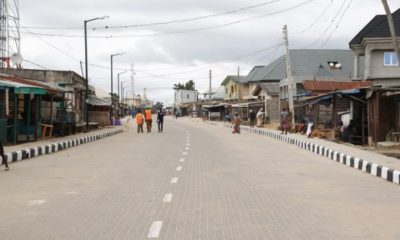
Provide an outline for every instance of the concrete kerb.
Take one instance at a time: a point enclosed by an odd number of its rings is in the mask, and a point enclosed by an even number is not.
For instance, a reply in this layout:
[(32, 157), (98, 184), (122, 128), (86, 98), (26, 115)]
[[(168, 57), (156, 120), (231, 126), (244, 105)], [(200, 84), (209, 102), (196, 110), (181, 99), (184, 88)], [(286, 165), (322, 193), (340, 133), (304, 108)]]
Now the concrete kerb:
[[(58, 142), (50, 144), (43, 145), (16, 151), (10, 152), (4, 154), (7, 162), (12, 163), (32, 158), (39, 156), (53, 153), (83, 144), (91, 142), (102, 139), (106, 137), (112, 136), (117, 134), (123, 132), (122, 128), (113, 130), (97, 134), (85, 136)], [(0, 159), (2, 159), (1, 155)]]
[[(253, 133), (270, 137), (282, 141), (286, 143), (295, 145), (300, 148), (305, 150), (319, 155), (347, 166), (369, 174), (373, 176), (378, 177), (399, 185), (400, 183), (400, 170), (393, 169), (371, 162), (356, 157), (349, 154), (343, 153), (317, 144), (290, 136), (277, 133), (271, 130), (265, 129), (251, 128), (247, 126), (241, 126), (240, 129), (247, 132)], [(214, 123), (204, 122), (214, 126), (218, 126), (218, 124)], [(223, 126), (228, 128), (232, 128), (231, 125), (224, 124)]]

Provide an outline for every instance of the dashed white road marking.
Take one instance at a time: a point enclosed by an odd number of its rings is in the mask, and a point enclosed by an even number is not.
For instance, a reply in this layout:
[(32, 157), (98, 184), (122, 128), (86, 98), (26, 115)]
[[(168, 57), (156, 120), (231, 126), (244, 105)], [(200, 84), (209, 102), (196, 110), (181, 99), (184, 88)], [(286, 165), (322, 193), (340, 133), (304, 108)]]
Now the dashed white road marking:
[(178, 166), (176, 169), (176, 171), (180, 171), (184, 168), (182, 166)]
[(186, 145), (186, 146), (190, 146), (190, 145), (189, 141)]
[(185, 149), (186, 151), (189, 150), (189, 147), (186, 147)]
[(187, 155), (188, 153), (187, 152), (183, 152), (182, 155)]
[(169, 193), (165, 194), (165, 195), (163, 199), (163, 202), (171, 202), (172, 200), (173, 193), (172, 195), (172, 193)]
[(176, 184), (177, 183), (179, 178), (177, 177), (173, 177), (170, 182), (172, 184)]
[(186, 160), (183, 158), (182, 158), (178, 161), (183, 162)]
[(158, 238), (160, 234), (162, 228), (163, 222), (161, 221), (154, 221), (151, 226), (148, 233), (148, 238)]
[(42, 205), (46, 203), (46, 200), (30, 200), (28, 203), (29, 206), (37, 206)]

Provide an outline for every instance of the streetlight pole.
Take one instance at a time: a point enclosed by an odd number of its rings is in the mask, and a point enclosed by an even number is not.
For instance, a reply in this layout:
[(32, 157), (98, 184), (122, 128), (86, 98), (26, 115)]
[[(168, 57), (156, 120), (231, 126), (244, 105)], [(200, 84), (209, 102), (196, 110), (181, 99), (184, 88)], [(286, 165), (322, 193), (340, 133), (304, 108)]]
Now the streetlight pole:
[(119, 56), (124, 54), (126, 53), (119, 53), (115, 54), (111, 54), (110, 56), (111, 60), (111, 100), (110, 117), (110, 122), (112, 125), (113, 109), (114, 102), (113, 99), (114, 101), (113, 92), (113, 59), (115, 56)]
[(121, 96), (122, 107), (124, 110), (124, 91), (125, 87), (124, 89), (123, 84), (128, 82), (130, 81), (122, 81), (120, 84), (121, 91), (122, 97)]
[(85, 78), (86, 82), (85, 99), (85, 108), (86, 128), (86, 132), (90, 131), (89, 130), (89, 121), (88, 106), (89, 86), (89, 82), (88, 84), (89, 79), (88, 74), (88, 58), (87, 39), (87, 23), (93, 21), (98, 20), (102, 20), (107, 18), (110, 16), (102, 16), (104, 17), (100, 17), (87, 20), (84, 20), (84, 34), (85, 54)]
[(121, 72), (117, 74), (118, 83), (117, 87), (118, 85), (118, 91), (119, 101), (121, 101), (122, 97), (121, 99), (120, 90), (120, 75), (124, 74), (125, 73), (129, 71), (124, 71), (122, 72)]

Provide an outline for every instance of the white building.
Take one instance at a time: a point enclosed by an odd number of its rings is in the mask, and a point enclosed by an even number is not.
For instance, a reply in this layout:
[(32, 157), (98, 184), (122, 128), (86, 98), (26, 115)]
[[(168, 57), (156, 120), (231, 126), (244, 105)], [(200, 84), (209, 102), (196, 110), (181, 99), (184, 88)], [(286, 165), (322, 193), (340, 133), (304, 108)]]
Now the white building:
[(189, 103), (193, 103), (197, 102), (197, 91), (187, 90), (180, 89), (180, 90), (175, 91), (174, 101), (177, 107), (178, 105)]

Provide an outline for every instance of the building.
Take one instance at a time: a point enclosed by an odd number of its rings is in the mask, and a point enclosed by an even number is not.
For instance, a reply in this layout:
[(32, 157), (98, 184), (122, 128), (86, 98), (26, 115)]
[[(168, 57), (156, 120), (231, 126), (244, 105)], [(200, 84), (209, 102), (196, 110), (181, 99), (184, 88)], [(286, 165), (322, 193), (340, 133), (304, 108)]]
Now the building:
[[(377, 15), (369, 22), (364, 26), (349, 43), (350, 48), (354, 51), (354, 78), (357, 80), (368, 80), (372, 81), (373, 87), (367, 91), (368, 119), (368, 143), (372, 145), (378, 142), (389, 140), (394, 138), (393, 132), (400, 132), (400, 71), (398, 59), (394, 51), (386, 15)], [(397, 39), (400, 37), (400, 8), (392, 14), (395, 24)], [(365, 67), (365, 74), (361, 74), (359, 70), (361, 67)]]
[(245, 82), (246, 78), (245, 76), (229, 75), (222, 81), (221, 86), (224, 86), (225, 90), (225, 94), (224, 99), (226, 101), (238, 101), (243, 100), (243, 95), (242, 84)]
[[(354, 53), (354, 79), (361, 80), (372, 80), (374, 86), (389, 87), (400, 86), (400, 69), (398, 66), (398, 60), (395, 54), (386, 15), (377, 15), (350, 41), (349, 45)], [(392, 14), (395, 24), (396, 32), (398, 39), (400, 36), (400, 9)], [(359, 70), (361, 66), (365, 69), (363, 75)]]

